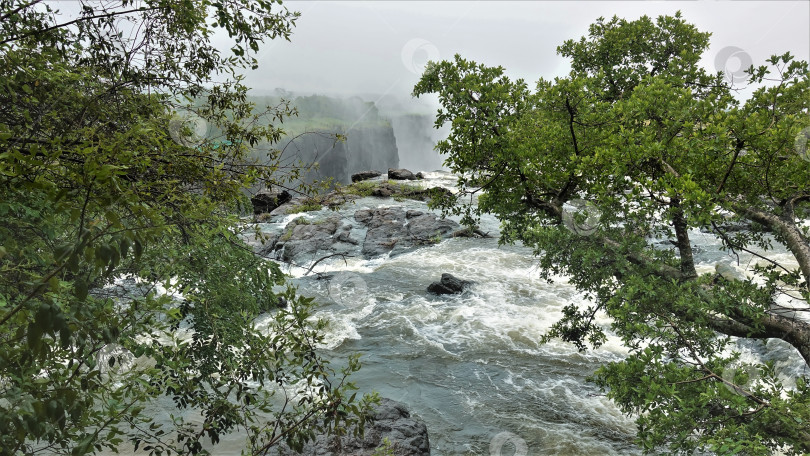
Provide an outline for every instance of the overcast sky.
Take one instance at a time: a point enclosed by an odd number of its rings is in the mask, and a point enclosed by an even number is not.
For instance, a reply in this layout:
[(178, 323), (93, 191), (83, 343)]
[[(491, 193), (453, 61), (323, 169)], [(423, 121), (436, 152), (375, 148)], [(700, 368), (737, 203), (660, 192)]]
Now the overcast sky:
[(328, 94), (365, 94), (367, 99), (385, 95), (408, 98), (426, 60), (450, 59), (456, 53), (480, 63), (503, 66), (510, 76), (524, 78), (532, 85), (540, 77), (551, 78), (568, 72), (568, 61), (556, 54), (556, 47), (566, 40), (586, 35), (588, 25), (600, 16), (635, 19), (645, 14), (654, 17), (681, 11), (685, 19), (703, 31), (712, 31), (711, 46), (701, 63), (710, 69), (722, 65), (733, 74), (739, 70), (741, 61), (762, 64), (770, 55), (790, 51), (799, 58), (810, 60), (810, 2), (799, 1), (597, 2), (522, 1), (518, 2), (340, 1), (286, 1), (287, 7), (302, 13), (290, 42), (278, 40), (266, 44), (259, 54), (260, 69), (246, 73), (247, 85), (259, 91), (269, 91), (279, 87), (294, 91)]

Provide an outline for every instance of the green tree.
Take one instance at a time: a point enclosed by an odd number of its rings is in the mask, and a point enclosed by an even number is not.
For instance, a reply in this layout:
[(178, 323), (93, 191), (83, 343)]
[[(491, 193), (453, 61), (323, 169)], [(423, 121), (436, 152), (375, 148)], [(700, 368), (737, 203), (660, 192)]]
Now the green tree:
[[(87, 454), (106, 449), (166, 454), (205, 454), (228, 433), (243, 432), (249, 454), (263, 454), (280, 442), (297, 449), (318, 433), (342, 432), (346, 425), (363, 421), (368, 399), (356, 400), (346, 376), (360, 367), (355, 357), (338, 370), (317, 350), (324, 328), (312, 318), (312, 301), (283, 288), (284, 276), (276, 266), (257, 257), (241, 236), (252, 228), (235, 216), (245, 207), (245, 188), (259, 184), (292, 185), (299, 170), (286, 168), (278, 149), (259, 156), (250, 146), (278, 140), (283, 132), (272, 125), (292, 114), (285, 104), (255, 114), (238, 75), (239, 68), (256, 67), (255, 53), (265, 39), (288, 38), (297, 16), (274, 1), (221, 0), (217, 2), (161, 0), (69, 3), (76, 13), (72, 17), (52, 11), (54, 4), (35, 0), (0, 0), (0, 339), (0, 454)], [(219, 29), (233, 41), (230, 54), (213, 47), (212, 36)], [(156, 290), (159, 285), (181, 294), (178, 298)]]
[[(494, 213), (502, 222), (502, 242), (522, 242), (538, 254), (543, 278), (564, 273), (590, 300), (570, 304), (544, 339), (561, 338), (585, 349), (599, 346), (607, 336), (594, 319), (600, 311), (612, 319), (611, 331), (631, 350), (626, 359), (600, 367), (592, 378), (624, 412), (637, 415), (639, 445), (648, 452), (667, 450), (688, 455), (698, 449), (723, 454), (768, 454), (777, 449), (789, 454), (810, 453), (810, 389), (805, 375), (785, 385), (770, 362), (740, 366), (738, 341), (777, 339), (793, 348), (797, 360), (810, 364), (810, 325), (804, 317), (810, 295), (810, 245), (806, 220), (810, 214), (810, 166), (805, 149), (810, 120), (809, 66), (788, 54), (772, 56), (765, 65), (748, 69), (754, 94), (741, 104), (722, 74), (711, 74), (697, 64), (710, 38), (677, 15), (673, 17), (597, 20), (582, 39), (561, 44), (557, 52), (572, 60), (568, 77), (540, 80), (532, 93), (522, 81), (509, 81), (501, 68), (487, 67), (460, 59), (430, 64), (413, 91), (415, 95), (437, 93), (441, 104), (436, 124), (450, 123), (451, 135), (437, 147), (458, 177), (459, 194), (440, 203), (446, 210), (465, 214), (470, 223), (482, 212)], [(748, 278), (725, 273), (726, 265), (717, 265), (721, 274), (697, 272), (693, 237), (698, 230), (714, 234), (730, 257), (743, 252), (756, 257)], [(796, 310), (781, 308), (776, 301), (789, 295)], [(777, 247), (788, 254), (766, 258), (762, 252)], [(476, 206), (463, 196), (479, 194)]]

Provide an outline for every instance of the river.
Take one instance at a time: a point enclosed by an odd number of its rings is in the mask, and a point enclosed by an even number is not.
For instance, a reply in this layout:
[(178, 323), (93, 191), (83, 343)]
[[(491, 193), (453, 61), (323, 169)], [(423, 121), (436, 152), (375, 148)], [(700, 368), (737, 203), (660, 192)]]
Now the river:
[[(595, 387), (585, 380), (600, 364), (621, 358), (626, 351), (614, 338), (599, 349), (582, 353), (562, 341), (541, 345), (537, 341), (560, 316), (564, 305), (585, 299), (561, 276), (549, 283), (539, 278), (536, 262), (529, 248), (497, 245), (497, 220), (485, 216), (480, 227), (496, 237), (483, 239), (455, 238), (390, 258), (334, 258), (320, 263), (305, 277), (307, 268), (286, 266), (301, 294), (315, 297), (320, 304), (317, 316), (329, 322), (325, 349), (333, 359), (342, 359), (353, 353), (361, 353), (362, 369), (352, 377), (363, 392), (378, 391), (382, 396), (401, 401), (426, 422), (430, 435), (432, 455), (590, 454), (639, 454), (633, 443), (635, 428), (633, 419), (624, 415)], [(435, 296), (426, 291), (427, 286), (444, 272), (476, 282), (469, 291), (458, 295)], [(427, 212), (426, 203), (364, 197), (338, 211), (348, 221), (356, 211), (390, 204)], [(423, 186), (452, 186), (452, 175), (436, 172), (428, 174)], [(267, 232), (277, 232), (297, 214), (263, 227)], [(326, 216), (329, 210), (304, 215), (313, 219)], [(317, 272), (327, 277), (319, 281)]]
[[(433, 456), (623, 455), (642, 454), (633, 442), (635, 434), (634, 417), (624, 415), (586, 378), (604, 363), (622, 359), (628, 352), (609, 330), (610, 321), (604, 316), (597, 321), (607, 329), (608, 339), (599, 349), (582, 352), (561, 340), (539, 345), (540, 337), (561, 317), (564, 305), (586, 300), (564, 277), (553, 277), (552, 283), (539, 278), (538, 262), (529, 248), (497, 245), (498, 220), (484, 215), (480, 227), (494, 238), (452, 238), (399, 255), (364, 259), (360, 255), (329, 258), (314, 266), (281, 264), (300, 294), (315, 298), (318, 305), (315, 316), (328, 322), (322, 353), (338, 368), (352, 354), (361, 353), (362, 369), (351, 377), (362, 392), (378, 391), (381, 395), (401, 402), (427, 424)], [(783, 383), (791, 386), (797, 376), (809, 374), (793, 348), (778, 340), (759, 342), (738, 339), (736, 346), (745, 362), (772, 360)], [(727, 264), (741, 274), (754, 259), (750, 254), (735, 258), (720, 250), (716, 237), (694, 230), (690, 233), (698, 273), (713, 272), (717, 263)], [(428, 211), (425, 202), (361, 197), (337, 210), (356, 238), (363, 239), (365, 229), (354, 220), (356, 210), (400, 205), (407, 210)], [(445, 272), (476, 283), (462, 294), (438, 296), (427, 292), (427, 287)], [(291, 220), (302, 216), (314, 221), (335, 214), (328, 209), (284, 216), (259, 225), (266, 233), (278, 235)], [(230, 435), (215, 450), (218, 455), (240, 455), (245, 436)], [(421, 184), (426, 187), (441, 186), (453, 189), (453, 177), (447, 172), (431, 172)], [(791, 266), (787, 252), (777, 248), (766, 255)], [(162, 411), (154, 416), (157, 421), (167, 419)]]

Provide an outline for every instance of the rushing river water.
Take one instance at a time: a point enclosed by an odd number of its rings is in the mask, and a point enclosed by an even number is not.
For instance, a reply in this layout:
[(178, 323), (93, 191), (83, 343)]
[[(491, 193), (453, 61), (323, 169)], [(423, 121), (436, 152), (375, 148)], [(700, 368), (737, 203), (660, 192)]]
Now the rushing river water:
[[(391, 258), (335, 258), (319, 263), (312, 274), (299, 267), (287, 267), (302, 294), (316, 297), (320, 305), (317, 316), (329, 321), (326, 349), (336, 360), (361, 352), (362, 370), (352, 377), (362, 391), (377, 391), (382, 395), (402, 402), (427, 423), (433, 455), (579, 455), (640, 454), (633, 444), (635, 429), (633, 418), (623, 415), (587, 378), (600, 364), (622, 358), (626, 351), (614, 337), (597, 350), (580, 353), (572, 345), (557, 341), (540, 346), (537, 341), (561, 316), (562, 306), (585, 299), (561, 276), (550, 283), (540, 279), (533, 253), (525, 247), (497, 245), (497, 220), (484, 217), (481, 230), (496, 234), (496, 238), (482, 239), (455, 238)], [(713, 236), (693, 232), (699, 273), (713, 271), (716, 262), (732, 262)], [(427, 292), (426, 287), (445, 273), (476, 282), (470, 290), (460, 295), (437, 296)], [(425, 203), (364, 198), (339, 211), (348, 221), (357, 210), (389, 205), (427, 211)], [(792, 349), (773, 341), (769, 347), (789, 379), (804, 367), (794, 359)], [(425, 185), (452, 187), (452, 176), (445, 173), (429, 173)], [(279, 231), (294, 215), (266, 226), (267, 231)], [(742, 346), (750, 360), (759, 355), (757, 345)], [(312, 218), (325, 217), (327, 212), (306, 214)]]
[[(433, 455), (479, 455), (544, 454), (633, 454), (639, 452), (632, 444), (635, 430), (632, 418), (626, 417), (586, 379), (601, 363), (621, 358), (626, 351), (613, 339), (598, 350), (579, 354), (573, 346), (560, 342), (538, 345), (540, 337), (561, 315), (562, 306), (584, 299), (560, 276), (552, 284), (538, 278), (537, 264), (529, 249), (517, 246), (498, 246), (496, 220), (484, 217), (481, 230), (497, 235), (488, 239), (454, 238), (395, 257), (364, 260), (360, 258), (335, 258), (318, 264), (314, 271), (327, 276), (319, 281), (315, 273), (304, 276), (305, 268), (289, 268), (300, 293), (318, 298), (318, 317), (329, 321), (326, 348), (336, 360), (361, 352), (362, 369), (352, 377), (362, 391), (377, 391), (382, 395), (402, 402), (427, 423)], [(445, 272), (476, 283), (469, 291), (459, 295), (435, 296), (425, 290)], [(348, 220), (356, 210), (387, 205), (401, 205), (408, 209), (427, 210), (425, 203), (364, 198), (339, 211)], [(429, 173), (425, 186), (450, 185), (453, 179), (444, 173)], [(264, 227), (269, 231), (279, 231), (293, 216)], [(325, 216), (327, 211), (306, 215), (313, 218)]]
[[(362, 369), (351, 377), (363, 393), (374, 391), (405, 404), (428, 425), (432, 455), (483, 455), (492, 456), (641, 454), (633, 442), (635, 431), (634, 419), (623, 415), (595, 386), (585, 381), (602, 363), (621, 359), (627, 352), (614, 336), (598, 349), (580, 353), (572, 345), (557, 341), (543, 345), (537, 344), (543, 334), (561, 317), (564, 305), (585, 299), (561, 276), (549, 283), (539, 278), (536, 260), (529, 249), (519, 246), (499, 246), (497, 240), (498, 221), (485, 216), (480, 227), (496, 237), (483, 239), (453, 238), (394, 257), (363, 259), (359, 256), (342, 259), (337, 257), (321, 262), (309, 272), (309, 264), (284, 266), (301, 294), (317, 298), (317, 317), (328, 321), (324, 352), (339, 367), (350, 354), (361, 353)], [(739, 341), (744, 360), (772, 359), (786, 384), (806, 369), (791, 347), (777, 340), (762, 342)], [(717, 262), (731, 263), (732, 258), (720, 250), (718, 240), (707, 234), (692, 232), (698, 273), (711, 272)], [(349, 222), (357, 210), (392, 205), (427, 212), (426, 203), (364, 197), (338, 211)], [(433, 296), (425, 289), (443, 273), (449, 273), (476, 283), (460, 295)], [(286, 224), (300, 215), (314, 220), (333, 214), (325, 210), (311, 213), (290, 215), (261, 226), (268, 233), (280, 233)], [(239, 454), (244, 444), (243, 436), (229, 436), (217, 450), (217, 454)], [(452, 175), (431, 172), (423, 185), (452, 187)], [(778, 249), (767, 254), (782, 261), (789, 257)], [(740, 257), (741, 272), (751, 258)], [(608, 328), (608, 319), (599, 321)]]

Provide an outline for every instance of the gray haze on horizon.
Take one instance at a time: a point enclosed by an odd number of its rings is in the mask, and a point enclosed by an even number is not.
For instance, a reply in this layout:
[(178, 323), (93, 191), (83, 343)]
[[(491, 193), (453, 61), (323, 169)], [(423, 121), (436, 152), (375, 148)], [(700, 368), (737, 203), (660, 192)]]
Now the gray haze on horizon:
[(270, 91), (278, 87), (296, 92), (335, 95), (393, 96), (407, 101), (426, 60), (450, 59), (455, 54), (491, 66), (502, 65), (509, 76), (524, 78), (531, 87), (539, 79), (565, 75), (569, 69), (568, 60), (556, 54), (556, 47), (568, 39), (576, 39), (587, 34), (587, 27), (600, 16), (608, 18), (614, 15), (631, 20), (646, 14), (652, 17), (681, 11), (684, 18), (701, 30), (712, 32), (711, 46), (701, 62), (707, 68), (716, 68), (718, 54), (728, 70), (734, 73), (748, 56), (756, 66), (772, 55), (789, 51), (798, 58), (810, 61), (810, 2), (787, 1), (619, 2), (531, 2), (453, 1), (447, 2), (403, 1), (361, 2), (353, 1), (287, 1), (286, 7), (302, 12), (290, 42), (279, 40), (266, 43), (258, 54), (259, 70), (245, 72), (246, 84), (257, 92)]
[[(511, 78), (523, 78), (532, 88), (540, 77), (550, 79), (567, 74), (570, 69), (568, 60), (558, 55), (555, 49), (565, 41), (587, 35), (589, 25), (601, 16), (609, 18), (615, 15), (630, 20), (646, 15), (654, 18), (662, 14), (673, 15), (680, 10), (685, 20), (712, 34), (709, 50), (704, 54), (701, 64), (712, 71), (725, 70), (740, 88), (745, 86), (741, 65), (761, 65), (772, 55), (789, 51), (797, 58), (810, 61), (810, 2), (783, 1), (621, 2), (589, 2), (523, 1), (515, 2), (469, 1), (430, 2), (424, 1), (286, 1), (286, 7), (302, 13), (290, 41), (278, 40), (266, 43), (258, 54), (259, 70), (245, 72), (245, 84), (257, 94), (268, 94), (279, 88), (302, 94), (320, 94), (338, 96), (359, 96), (378, 105), (383, 114), (411, 113), (434, 114), (438, 106), (437, 97), (430, 95), (414, 100), (411, 93), (427, 61), (450, 59), (457, 53), (466, 59), (492, 66), (503, 66)], [(441, 166), (442, 158), (421, 146), (410, 146), (408, 138), (396, 131), (402, 165), (425, 170)], [(434, 142), (447, 134), (445, 129), (428, 133)], [(737, 96), (741, 99), (747, 98), (752, 90), (742, 89)]]

